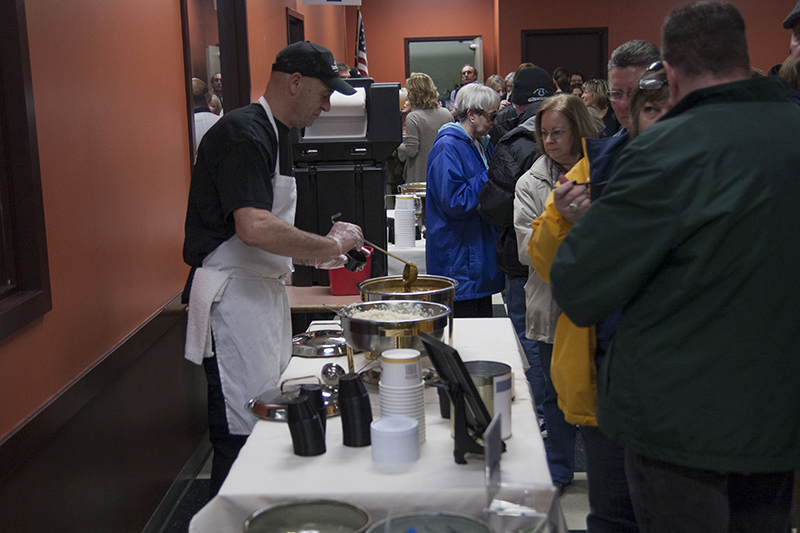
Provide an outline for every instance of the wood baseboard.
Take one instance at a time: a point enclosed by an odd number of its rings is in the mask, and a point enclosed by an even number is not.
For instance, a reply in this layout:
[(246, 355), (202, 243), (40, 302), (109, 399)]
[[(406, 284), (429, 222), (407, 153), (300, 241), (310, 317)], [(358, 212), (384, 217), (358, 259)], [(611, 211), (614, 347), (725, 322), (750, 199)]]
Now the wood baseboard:
[(51, 402), (0, 442), (0, 522), (11, 531), (81, 530), (86, 531), (141, 531), (207, 432), (205, 377), (202, 368), (183, 360), (186, 309), (177, 296), (159, 312), (67, 387)]

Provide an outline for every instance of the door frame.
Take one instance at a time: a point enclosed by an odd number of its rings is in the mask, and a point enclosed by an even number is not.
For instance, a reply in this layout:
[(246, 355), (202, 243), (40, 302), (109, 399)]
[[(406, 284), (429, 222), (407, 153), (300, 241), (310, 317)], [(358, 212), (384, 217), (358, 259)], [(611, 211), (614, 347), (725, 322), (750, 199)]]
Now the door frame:
[[(591, 27), (587, 28), (566, 28), (554, 29), (532, 30), (521, 30), (521, 53), (520, 57), (522, 62), (531, 61), (531, 58), (527, 57), (528, 42), (531, 38), (539, 36), (558, 36), (581, 35), (597, 35), (599, 51), (599, 58), (608, 58), (608, 27)], [(598, 78), (607, 79), (607, 59), (601, 59), (597, 65)]]

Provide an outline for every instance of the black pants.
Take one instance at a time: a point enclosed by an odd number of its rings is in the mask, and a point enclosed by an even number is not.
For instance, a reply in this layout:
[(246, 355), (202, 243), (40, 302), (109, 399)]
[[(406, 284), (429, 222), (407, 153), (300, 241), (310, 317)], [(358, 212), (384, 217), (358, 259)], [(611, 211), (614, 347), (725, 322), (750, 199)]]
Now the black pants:
[(248, 435), (233, 435), (229, 433), (225, 407), (225, 402), (221, 385), (219, 370), (216, 356), (202, 360), (208, 383), (208, 411), (210, 435), (210, 439), (213, 449), (213, 455), (211, 476), (210, 497), (214, 497), (218, 492), (240, 450), (246, 442)]
[(590, 512), (587, 519), (587, 533), (635, 533), (639, 531), (634, 513), (625, 472), (625, 458), (624, 449), (605, 437), (597, 426), (580, 426), (579, 430), (583, 439), (585, 449)]
[(793, 472), (763, 473), (746, 474), (709, 471), (680, 466), (645, 457), (626, 450), (625, 455), (625, 465), (632, 502), (640, 530), (644, 533), (717, 533), (740, 532), (765, 533), (788, 533), (790, 529), (790, 514), (793, 480)]

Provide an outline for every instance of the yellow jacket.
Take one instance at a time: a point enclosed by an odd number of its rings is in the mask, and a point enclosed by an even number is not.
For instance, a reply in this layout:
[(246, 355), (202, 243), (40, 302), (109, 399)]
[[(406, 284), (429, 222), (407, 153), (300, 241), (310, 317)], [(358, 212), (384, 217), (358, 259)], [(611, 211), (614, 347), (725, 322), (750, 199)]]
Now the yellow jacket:
[[(595, 326), (579, 327), (572, 323), (563, 312), (557, 322), (552, 356), (550, 377), (558, 395), (558, 405), (565, 417), (566, 421), (572, 424), (588, 426), (597, 426), (596, 418), (597, 396), (597, 370), (594, 358), (596, 346)], [(550, 269), (558, 248), (572, 225), (558, 213), (554, 205), (552, 190), (546, 200), (544, 213), (532, 222), (533, 233), (527, 248), (535, 271), (543, 281), (550, 282)], [(582, 183), (589, 182), (589, 165), (588, 158), (584, 156), (567, 174), (567, 178)], [(586, 149), (584, 140), (584, 155)]]

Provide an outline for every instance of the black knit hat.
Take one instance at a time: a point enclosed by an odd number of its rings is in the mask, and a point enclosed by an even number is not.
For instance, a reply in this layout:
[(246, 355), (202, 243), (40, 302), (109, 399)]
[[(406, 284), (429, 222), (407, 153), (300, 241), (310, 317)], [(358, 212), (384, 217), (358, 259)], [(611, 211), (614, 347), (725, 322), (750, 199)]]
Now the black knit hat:
[(511, 94), (511, 103), (518, 105), (523, 105), (543, 100), (548, 97), (553, 96), (554, 92), (554, 83), (552, 77), (543, 68), (536, 67), (522, 69), (514, 78), (513, 87)]
[(784, 21), (782, 26), (786, 29), (792, 29), (796, 23), (800, 20), (800, 2), (799, 0), (794, 8)]
[(272, 70), (291, 74), (296, 72), (305, 76), (317, 78), (334, 90), (349, 96), (356, 92), (354, 88), (340, 77), (338, 68), (331, 52), (325, 48), (317, 44), (306, 41), (293, 43), (282, 50), (277, 54), (275, 62), (272, 66)]

